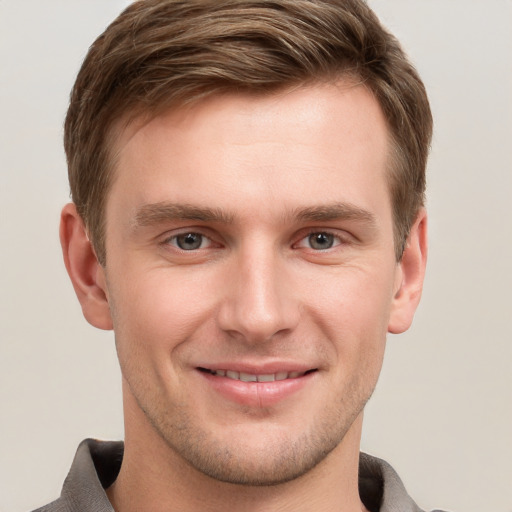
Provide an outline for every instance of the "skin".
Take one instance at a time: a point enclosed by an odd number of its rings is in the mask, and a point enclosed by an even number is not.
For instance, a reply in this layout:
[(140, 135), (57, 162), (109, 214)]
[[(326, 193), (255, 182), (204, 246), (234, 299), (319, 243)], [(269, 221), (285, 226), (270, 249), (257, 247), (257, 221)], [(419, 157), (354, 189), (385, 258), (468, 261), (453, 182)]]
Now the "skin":
[[(238, 509), (252, 511), (362, 510), (357, 488), (358, 455), (364, 405), (372, 394), (381, 368), (387, 332), (401, 333), (409, 327), (421, 294), (426, 257), (426, 214), (420, 210), (401, 261), (394, 257), (392, 211), (387, 183), (388, 129), (377, 102), (366, 88), (342, 83), (305, 87), (262, 97), (231, 95), (211, 98), (186, 110), (178, 110), (127, 128), (119, 139), (116, 178), (109, 193), (106, 211), (106, 267), (99, 266), (74, 205), (66, 205), (62, 214), (61, 237), (66, 264), (87, 320), (98, 328), (114, 330), (123, 379), (125, 418), (125, 456), (119, 477), (107, 493), (117, 511), (186, 511)], [(200, 370), (232, 369), (260, 374), (297, 370), (301, 375), (276, 383), (241, 383)]]

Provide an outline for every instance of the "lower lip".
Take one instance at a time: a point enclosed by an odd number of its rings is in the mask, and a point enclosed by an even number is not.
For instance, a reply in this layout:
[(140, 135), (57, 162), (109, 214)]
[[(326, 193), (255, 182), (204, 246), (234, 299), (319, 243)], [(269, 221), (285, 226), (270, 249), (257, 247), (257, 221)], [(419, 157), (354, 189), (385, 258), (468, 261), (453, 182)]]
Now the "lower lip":
[(268, 382), (245, 382), (204, 372), (198, 370), (198, 372), (208, 383), (214, 390), (229, 400), (241, 405), (261, 408), (270, 407), (290, 397), (304, 388), (313, 379), (317, 372), (312, 372), (302, 376), (278, 381)]

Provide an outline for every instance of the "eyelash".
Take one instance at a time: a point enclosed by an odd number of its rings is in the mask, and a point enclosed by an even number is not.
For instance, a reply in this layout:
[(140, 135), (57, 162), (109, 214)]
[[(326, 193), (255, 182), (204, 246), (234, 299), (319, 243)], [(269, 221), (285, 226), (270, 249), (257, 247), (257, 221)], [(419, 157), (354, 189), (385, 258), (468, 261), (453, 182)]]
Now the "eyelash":
[[(324, 252), (347, 243), (347, 241), (337, 234), (327, 230), (322, 230), (312, 229), (299, 239), (299, 241), (293, 244), (292, 248), (300, 247), (311, 250), (314, 252)], [(212, 238), (198, 231), (190, 231), (174, 234), (168, 237), (163, 241), (163, 245), (170, 245), (179, 251), (192, 253), (202, 249), (207, 249), (216, 244), (212, 239)], [(179, 241), (180, 237), (189, 237), (200, 237), (200, 243), (198, 247), (194, 247), (190, 249), (185, 249), (179, 246)], [(319, 243), (320, 241), (319, 237), (329, 237), (331, 244), (327, 243), (328, 247), (323, 248), (319, 247), (319, 248), (312, 247), (312, 243), (316, 243), (312, 239), (313, 235), (317, 237)], [(191, 242), (195, 241), (192, 238)]]
[[(193, 252), (202, 249), (206, 249), (210, 247), (203, 247), (204, 243), (208, 241), (210, 246), (216, 243), (208, 236), (200, 232), (196, 231), (185, 231), (181, 233), (175, 234), (168, 237), (163, 241), (163, 245), (171, 245), (176, 249), (183, 252)], [(184, 249), (178, 245), (178, 240), (182, 237), (186, 237), (188, 236), (196, 236), (200, 237), (201, 241), (200, 246), (196, 248), (190, 249)]]
[[(304, 246), (300, 244), (309, 241), (309, 245), (304, 248), (306, 248), (314, 251), (315, 252), (324, 252), (339, 246), (348, 243), (341, 236), (328, 230), (322, 230), (312, 229), (304, 236), (300, 239), (298, 243), (294, 244), (294, 246), (304, 247)], [(311, 237), (317, 236), (317, 240), (320, 236), (329, 237), (332, 239), (332, 243), (329, 247), (323, 248), (315, 248), (311, 246)]]

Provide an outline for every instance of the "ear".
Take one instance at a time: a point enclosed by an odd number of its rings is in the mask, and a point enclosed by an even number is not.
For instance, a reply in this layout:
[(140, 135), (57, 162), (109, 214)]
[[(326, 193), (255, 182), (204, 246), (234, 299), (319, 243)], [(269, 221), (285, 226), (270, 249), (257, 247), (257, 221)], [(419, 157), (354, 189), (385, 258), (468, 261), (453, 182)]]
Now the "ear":
[(77, 296), (80, 302), (84, 316), (89, 323), (98, 328), (108, 330), (112, 329), (112, 322), (108, 298), (108, 294), (104, 269), (99, 263), (89, 238), (83, 221), (79, 215), (74, 204), (70, 203), (62, 209), (60, 224), (60, 238), (65, 265)]
[(396, 285), (388, 327), (388, 332), (396, 334), (406, 331), (410, 326), (421, 297), (426, 266), (428, 245), (427, 236), (427, 218), (426, 211), (422, 208), (419, 212), (415, 221), (410, 231), (402, 258), (398, 264)]

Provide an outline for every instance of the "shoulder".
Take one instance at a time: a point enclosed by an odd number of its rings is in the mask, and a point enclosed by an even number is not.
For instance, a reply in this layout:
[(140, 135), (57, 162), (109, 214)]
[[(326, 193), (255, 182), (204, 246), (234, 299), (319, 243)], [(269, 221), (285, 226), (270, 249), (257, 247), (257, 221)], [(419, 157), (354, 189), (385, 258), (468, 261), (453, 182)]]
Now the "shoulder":
[[(385, 461), (376, 457), (361, 452), (359, 463), (359, 489), (361, 498), (366, 507), (372, 512), (395, 512), (399, 510), (401, 512), (424, 512), (408, 494), (402, 481), (391, 465)], [(436, 509), (431, 512), (444, 512), (444, 511)]]
[(72, 509), (60, 498), (53, 502), (37, 509), (31, 512), (72, 512)]
[(91, 439), (87, 439), (79, 445), (70, 470), (65, 480), (60, 497), (51, 503), (35, 510), (32, 512), (114, 512), (104, 490), (115, 480), (121, 464), (124, 446), (122, 442), (99, 441)]

